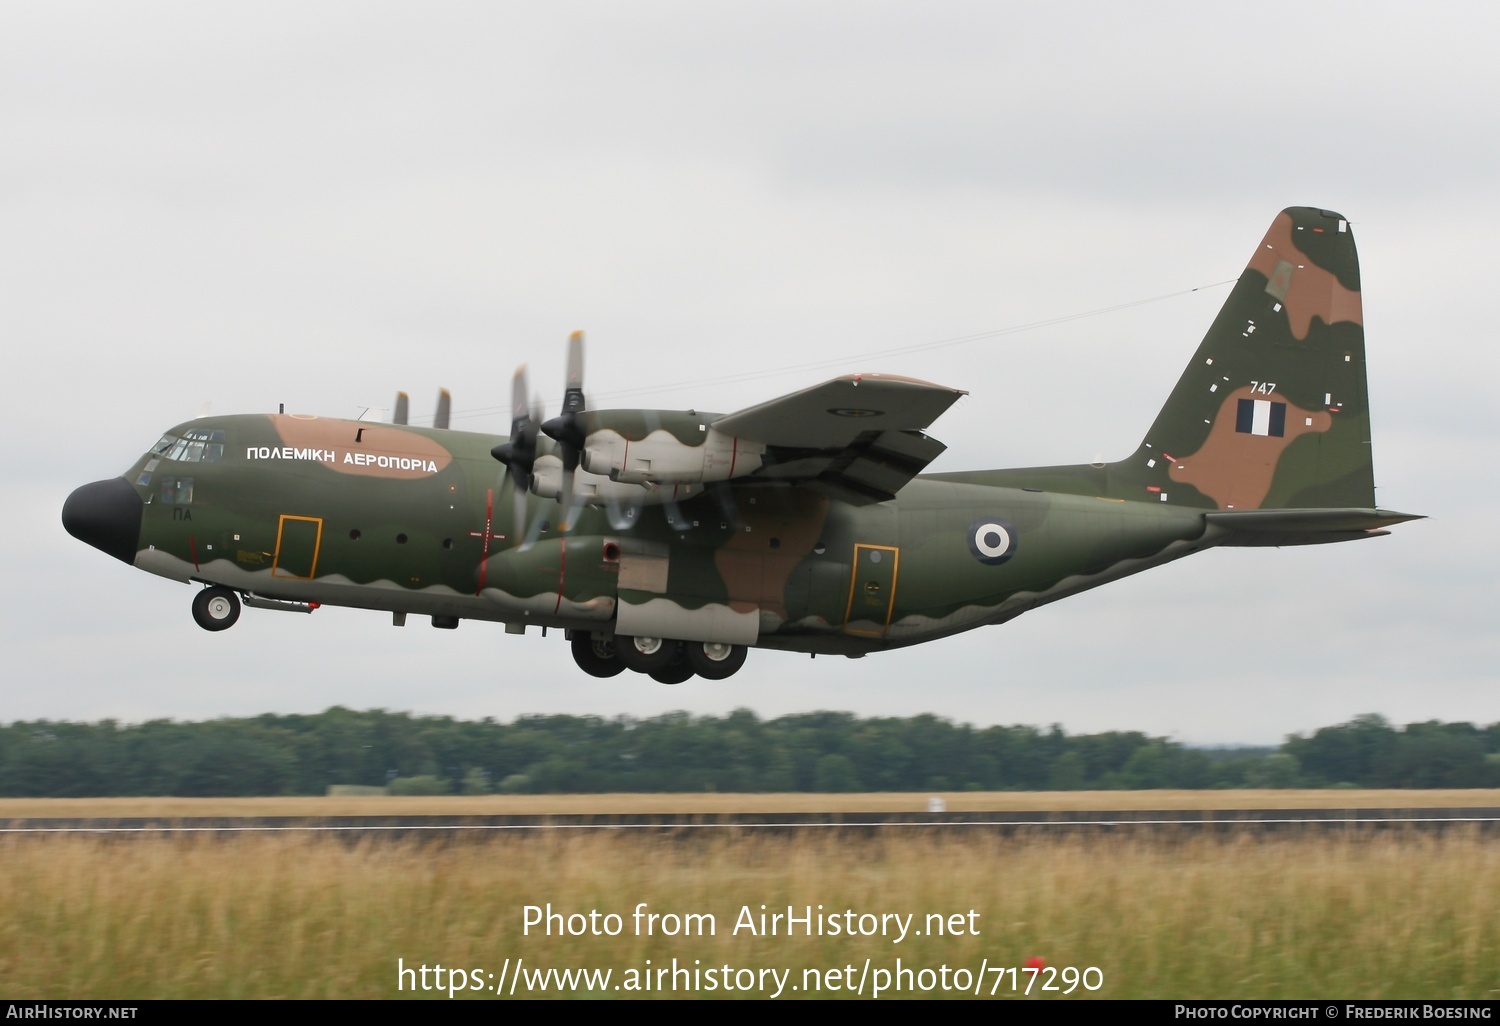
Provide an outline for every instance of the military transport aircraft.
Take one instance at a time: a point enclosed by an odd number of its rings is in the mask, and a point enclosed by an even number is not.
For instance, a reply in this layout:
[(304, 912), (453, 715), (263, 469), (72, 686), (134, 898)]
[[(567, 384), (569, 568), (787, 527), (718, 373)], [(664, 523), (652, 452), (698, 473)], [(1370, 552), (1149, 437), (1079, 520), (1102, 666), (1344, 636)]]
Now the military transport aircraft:
[(197, 624), (214, 632), (234, 625), (242, 606), (306, 612), (333, 604), (430, 617), (434, 627), (453, 628), (464, 618), (564, 631), (579, 668), (602, 678), (629, 668), (666, 683), (730, 677), (753, 647), (856, 657), (1007, 621), (1030, 609), (1214, 546), (1301, 545), (1369, 538), (1415, 516), (1375, 508), (1359, 274), (1352, 232), (1340, 214), (1292, 207), (1278, 215), (1142, 443), (1117, 463), (918, 475), (945, 447), (923, 431), (964, 392), (915, 379), (875, 374), (848, 375), (731, 414), (585, 408), (581, 335), (571, 339), (563, 412), (541, 423), (518, 371), (509, 439), (449, 429), (446, 392), (432, 429), (408, 425), (404, 396), (390, 425), (288, 414), (205, 417), (172, 428), (123, 475), (78, 487), (63, 505), (62, 522), (73, 536), (146, 571), (203, 586), (191, 605)]

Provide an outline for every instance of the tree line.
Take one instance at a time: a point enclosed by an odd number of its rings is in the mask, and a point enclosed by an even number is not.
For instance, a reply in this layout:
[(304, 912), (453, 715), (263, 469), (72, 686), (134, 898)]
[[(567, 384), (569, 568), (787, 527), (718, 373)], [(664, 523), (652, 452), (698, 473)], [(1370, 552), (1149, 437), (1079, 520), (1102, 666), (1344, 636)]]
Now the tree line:
[(315, 715), (273, 715), (202, 722), (17, 722), (0, 728), (0, 795), (21, 797), (318, 795), (335, 785), (386, 787), (397, 793), (723, 792), (1032, 790), (1309, 787), (1434, 788), (1500, 787), (1500, 725), (1428, 722), (1396, 727), (1375, 714), (1287, 739), (1280, 747), (1207, 749), (1133, 731), (1069, 735), (1059, 727), (1011, 726), (977, 727), (927, 715), (904, 718), (861, 718), (842, 712), (818, 712), (763, 719), (747, 709), (719, 717), (675, 713), (645, 719), (558, 715), (521, 717), (510, 723), (336, 707)]

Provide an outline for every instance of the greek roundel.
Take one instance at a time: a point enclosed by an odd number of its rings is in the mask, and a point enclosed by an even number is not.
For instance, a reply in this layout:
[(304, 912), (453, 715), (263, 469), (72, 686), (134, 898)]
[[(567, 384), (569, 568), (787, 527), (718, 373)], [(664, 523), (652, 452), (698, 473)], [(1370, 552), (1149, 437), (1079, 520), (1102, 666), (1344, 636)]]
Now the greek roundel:
[(991, 518), (971, 524), (968, 535), (968, 545), (975, 558), (985, 565), (997, 565), (1005, 563), (1015, 554), (1017, 541), (1014, 527), (1007, 522), (998, 518)]

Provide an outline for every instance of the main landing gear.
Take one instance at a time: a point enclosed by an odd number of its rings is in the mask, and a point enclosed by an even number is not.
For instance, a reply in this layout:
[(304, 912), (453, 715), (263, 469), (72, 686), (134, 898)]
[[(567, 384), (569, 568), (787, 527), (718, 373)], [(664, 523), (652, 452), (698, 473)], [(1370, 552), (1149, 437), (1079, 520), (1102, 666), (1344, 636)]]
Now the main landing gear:
[(589, 675), (601, 678), (614, 677), (625, 670), (625, 664), (618, 658), (614, 638), (594, 639), (588, 631), (570, 631), (572, 653), (576, 664)]
[(208, 631), (222, 631), (234, 625), (241, 613), (241, 604), (237, 595), (231, 589), (220, 586), (211, 586), (200, 591), (194, 598), (192, 605), (192, 616), (199, 626)]
[(711, 680), (724, 680), (737, 672), (745, 663), (748, 653), (747, 646), (713, 642), (699, 643), (682, 643), (687, 661), (698, 676)]
[(713, 642), (681, 642), (669, 639), (617, 635), (606, 639), (595, 638), (587, 631), (577, 630), (569, 632), (573, 656), (580, 669), (594, 677), (612, 677), (626, 669), (647, 675), (660, 683), (673, 685), (687, 681), (695, 675), (710, 680), (723, 680), (737, 672), (747, 659), (747, 646)]

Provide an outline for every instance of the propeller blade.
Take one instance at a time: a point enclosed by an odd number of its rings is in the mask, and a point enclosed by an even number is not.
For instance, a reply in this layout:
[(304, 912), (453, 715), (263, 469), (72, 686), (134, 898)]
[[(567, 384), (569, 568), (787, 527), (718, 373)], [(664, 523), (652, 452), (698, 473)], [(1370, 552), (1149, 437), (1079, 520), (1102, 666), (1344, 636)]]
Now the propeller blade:
[(691, 522), (684, 516), (678, 503), (673, 497), (663, 501), (663, 512), (668, 523), (675, 531), (685, 531), (691, 528)]
[(583, 388), (584, 364), (584, 336), (582, 331), (575, 331), (570, 335), (564, 396), (561, 414), (543, 423), (540, 430), (559, 443), (563, 472), (563, 493), (565, 504), (572, 506), (574, 474), (579, 465), (586, 438), (583, 414), (587, 408)]
[(528, 385), (527, 367), (523, 364), (519, 366), (513, 376), (512, 399), (512, 412), (513, 422), (529, 417), (530, 412), (527, 405), (530, 391)]
[[(510, 439), (492, 448), (491, 454), (494, 459), (506, 465), (509, 470), (517, 496), (518, 509), (524, 510), (524, 493), (531, 488), (536, 455), (537, 429), (536, 419), (528, 407), (527, 370), (523, 365), (514, 373), (512, 394), (512, 422)], [(513, 528), (519, 531), (525, 519), (520, 519)]]
[(439, 429), (448, 429), (450, 424), (451, 404), (451, 395), (447, 388), (440, 388), (438, 397), (433, 426)]
[(539, 394), (533, 393), (531, 397), (530, 405), (528, 415), (531, 422), (534, 427), (540, 424), (544, 411), (544, 406)]
[[(513, 515), (511, 533), (512, 538), (521, 539), (526, 530), (528, 494), (526, 489), (520, 486), (519, 481), (515, 481), (513, 489)], [(519, 546), (523, 551), (530, 547), (530, 543), (523, 540)]]
[(519, 540), (519, 549), (523, 551), (531, 547), (541, 532), (541, 518), (528, 526), (527, 510), (529, 501), (528, 493), (534, 491), (538, 482), (537, 459), (542, 407), (540, 399), (530, 394), (525, 366), (518, 369), (513, 379), (512, 398), (512, 424), (510, 440), (492, 447), (491, 456), (506, 465), (511, 479), (513, 508), (511, 535)]
[(582, 412), (585, 408), (585, 400), (583, 392), (584, 362), (584, 335), (582, 331), (575, 331), (570, 335), (563, 409), (563, 413)]

